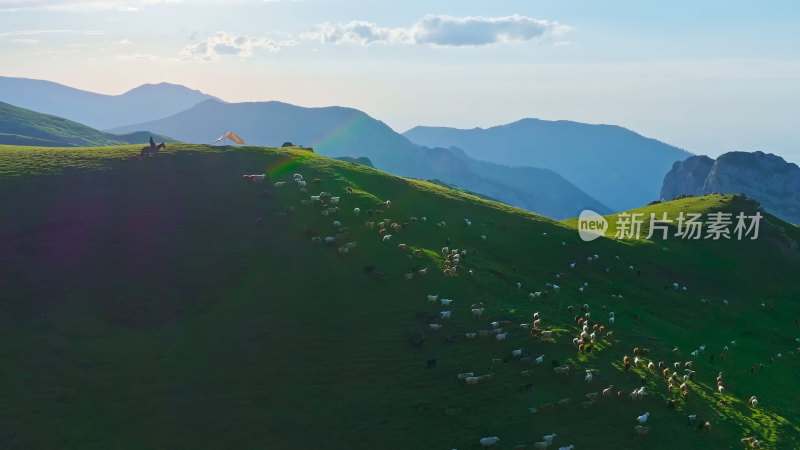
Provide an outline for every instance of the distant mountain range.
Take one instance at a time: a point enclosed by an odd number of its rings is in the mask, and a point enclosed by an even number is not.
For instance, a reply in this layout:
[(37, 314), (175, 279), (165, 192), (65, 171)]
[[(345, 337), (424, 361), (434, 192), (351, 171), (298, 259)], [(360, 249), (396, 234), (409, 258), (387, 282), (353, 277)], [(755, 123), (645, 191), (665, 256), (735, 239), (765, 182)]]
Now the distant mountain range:
[(535, 119), (524, 119), (510, 124), (488, 128), (462, 129), (438, 127), (416, 127), (402, 134), (416, 144), (435, 147), (457, 147), (473, 158), (511, 166), (527, 166), (551, 169), (579, 188), (616, 210), (624, 210), (644, 205), (658, 197), (661, 181), (674, 162), (692, 155), (683, 150), (643, 136), (619, 126), (586, 124), (568, 121), (547, 121)]
[(142, 85), (120, 95), (104, 95), (73, 88), (49, 81), (8, 77), (0, 77), (0, 101), (42, 113), (63, 117), (97, 129), (103, 130), (127, 124), (162, 118), (187, 109), (202, 101), (216, 98), (180, 85), (165, 83)]
[[(40, 113), (0, 102), (0, 144), (30, 146), (65, 147), (75, 147), (117, 145), (141, 143), (147, 143), (151, 134), (146, 131), (136, 131), (119, 135), (103, 132), (70, 120), (55, 116)], [(170, 138), (159, 135), (152, 135), (159, 142), (171, 142)]]
[(712, 193), (733, 194), (743, 194), (760, 202), (767, 211), (787, 221), (800, 225), (800, 167), (793, 163), (789, 163), (779, 156), (757, 152), (731, 152), (721, 155), (715, 160), (706, 156), (693, 156), (683, 161), (676, 162), (664, 178), (660, 198), (665, 201), (670, 200), (680, 195), (689, 195), (698, 196)]
[(610, 209), (573, 185), (556, 173), (542, 169), (508, 167), (478, 161), (455, 149), (431, 148), (416, 145), (383, 123), (358, 110), (343, 107), (305, 108), (279, 102), (225, 103), (217, 101), (207, 100), (187, 110), (163, 119), (112, 129), (117, 132), (145, 129), (168, 135), (185, 142), (209, 143), (228, 130), (234, 130), (247, 144), (277, 146), (286, 141), (305, 146), (312, 146), (318, 153), (333, 157), (348, 156), (369, 158), (376, 168), (401, 176), (425, 179), (435, 179), (490, 196), (506, 203), (558, 219), (573, 217), (586, 208), (608, 213)]

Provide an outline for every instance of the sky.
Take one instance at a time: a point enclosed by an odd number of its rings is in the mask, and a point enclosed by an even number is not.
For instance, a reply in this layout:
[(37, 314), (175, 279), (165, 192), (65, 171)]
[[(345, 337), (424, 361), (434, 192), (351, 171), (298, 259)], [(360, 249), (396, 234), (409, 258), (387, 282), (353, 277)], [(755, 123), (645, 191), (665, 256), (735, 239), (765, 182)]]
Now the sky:
[(400, 132), (419, 125), (467, 128), (496, 126), (528, 117), (619, 125), (694, 153), (715, 156), (728, 151), (765, 151), (800, 164), (800, 60), (800, 1), (684, 1), (654, 2), (575, 0), (445, 0), (441, 1), (309, 0), (0, 0), (0, 75), (44, 79), (95, 92), (117, 95), (145, 83), (169, 82), (184, 85), (232, 102), (277, 100), (307, 107), (338, 105), (360, 109)]

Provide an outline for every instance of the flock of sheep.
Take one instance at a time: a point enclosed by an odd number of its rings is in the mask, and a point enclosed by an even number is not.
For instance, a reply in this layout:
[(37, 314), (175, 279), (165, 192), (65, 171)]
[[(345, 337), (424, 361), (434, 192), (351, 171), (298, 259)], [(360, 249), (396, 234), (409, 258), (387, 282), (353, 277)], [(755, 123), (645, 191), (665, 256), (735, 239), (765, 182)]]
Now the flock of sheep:
[[(633, 348), (633, 361), (626, 353), (621, 360), (621, 368), (627, 373), (633, 366), (663, 379), (668, 395), (688, 397), (695, 373), (692, 360), (698, 358), (707, 348), (702, 345), (691, 352), (691, 360), (679, 360), (679, 348), (673, 348), (673, 362), (650, 360), (648, 348)], [(573, 306), (568, 306), (568, 312), (574, 315), (574, 323), (577, 333), (571, 340), (578, 353), (589, 354), (600, 340), (611, 343), (616, 319), (615, 313), (602, 306), (600, 314), (594, 313), (588, 303), (584, 303), (577, 312)], [(407, 223), (394, 221), (382, 216), (391, 209), (391, 201), (385, 199), (366, 212), (371, 219), (363, 223), (368, 230), (377, 230), (377, 238), (386, 244), (409, 223), (427, 223), (427, 217), (411, 217)], [(322, 237), (314, 229), (306, 227), (305, 232), (313, 243), (324, 243), (338, 248), (339, 253), (346, 254), (357, 247), (357, 242), (346, 242), (349, 229), (337, 219), (331, 222), (336, 233)], [(427, 294), (426, 302), (442, 307), (438, 314), (431, 315), (427, 328), (429, 332), (438, 332), (447, 326), (458, 304), (453, 299), (441, 297), (437, 294)], [(326, 192), (321, 192), (300, 201), (302, 206), (315, 206), (322, 216), (338, 216), (341, 212), (342, 198)], [(465, 332), (464, 336), (467, 340), (490, 339), (500, 342), (507, 340), (511, 327), (510, 321), (495, 320), (488, 323), (487, 327)], [(541, 314), (536, 312), (528, 322), (517, 325), (533, 338), (546, 342), (569, 338), (545, 325)], [(469, 251), (443, 247), (441, 251), (443, 274), (448, 278), (462, 272), (462, 263)], [(512, 350), (511, 355), (492, 359), (491, 367), (503, 364), (512, 359), (531, 366), (544, 363), (545, 354), (533, 358), (521, 348)], [(560, 294), (563, 273), (556, 273), (552, 282), (546, 283), (542, 289), (530, 292), (527, 297), (533, 301)], [(626, 393), (610, 385), (601, 391), (587, 393), (581, 403), (582, 408), (590, 408), (603, 397), (623, 397)], [(457, 373), (456, 381), (472, 386), (491, 382), (493, 374), (476, 375), (473, 371)], [(300, 192), (308, 194), (308, 184), (299, 172), (289, 181), (276, 181), (273, 186), (280, 189), (293, 184)], [(650, 413), (646, 412), (633, 420), (633, 432), (638, 436), (646, 435), (650, 430), (647, 423)], [(482, 320), (488, 312), (482, 301), (465, 308), (473, 320)], [(570, 378), (570, 367), (553, 359), (553, 373), (556, 378)], [(647, 395), (642, 377), (642, 385), (629, 391), (627, 395), (632, 401), (640, 401)], [(541, 441), (533, 444), (534, 449), (546, 449), (551, 446), (557, 434), (544, 435)], [(501, 439), (495, 435), (479, 439), (480, 446), (489, 447), (497, 446)], [(421, 268), (402, 275), (407, 280), (426, 275), (429, 269)], [(758, 447), (762, 444), (754, 437), (742, 438), (742, 445), (748, 448)], [(584, 378), (585, 385), (591, 385), (598, 371), (586, 368)], [(555, 407), (551, 402), (528, 408), (534, 414)], [(724, 377), (721, 371), (717, 377), (717, 387), (720, 397), (725, 392)], [(258, 183), (264, 182), (266, 175), (244, 175), (248, 181)], [(710, 432), (711, 423), (701, 419), (697, 426), (701, 431)], [(589, 282), (582, 282), (576, 288), (581, 295), (589, 291)], [(586, 264), (594, 264), (600, 259), (600, 255), (586, 255)], [(732, 340), (724, 346), (724, 354), (734, 350), (737, 341)], [(747, 403), (752, 408), (758, 407), (758, 398), (752, 394)], [(688, 288), (675, 283), (671, 286), (675, 291), (686, 292)], [(580, 270), (578, 262), (571, 262), (568, 269), (573, 272)], [(368, 271), (378, 280), (386, 275), (374, 271), (373, 267)], [(556, 403), (561, 406), (569, 405), (571, 398), (565, 398)], [(520, 391), (530, 390), (532, 383), (520, 384)], [(358, 206), (352, 209), (352, 216), (359, 216), (362, 211)], [(406, 243), (400, 243), (396, 247), (404, 252), (409, 248)], [(698, 423), (696, 415), (689, 415), (689, 423)], [(464, 227), (471, 228), (471, 219), (463, 219)], [(438, 221), (435, 226), (442, 228), (447, 226), (446, 221)], [(671, 399), (666, 403), (669, 408), (675, 408), (675, 400)], [(613, 300), (623, 300), (622, 294), (612, 294)], [(530, 369), (520, 371), (522, 377), (530, 376)], [(435, 367), (436, 359), (428, 361), (428, 368)], [(575, 449), (574, 444), (559, 449)], [(352, 195), (353, 190), (348, 187), (345, 192)], [(487, 240), (486, 234), (480, 234), (481, 240)], [(518, 282), (515, 287), (520, 290), (524, 287)], [(422, 250), (414, 250), (416, 255), (422, 255)], [(320, 180), (314, 180), (311, 184), (318, 185)], [(528, 448), (522, 444), (514, 448)], [(633, 271), (634, 266), (628, 266), (628, 270)], [(720, 398), (720, 405), (726, 401)]]

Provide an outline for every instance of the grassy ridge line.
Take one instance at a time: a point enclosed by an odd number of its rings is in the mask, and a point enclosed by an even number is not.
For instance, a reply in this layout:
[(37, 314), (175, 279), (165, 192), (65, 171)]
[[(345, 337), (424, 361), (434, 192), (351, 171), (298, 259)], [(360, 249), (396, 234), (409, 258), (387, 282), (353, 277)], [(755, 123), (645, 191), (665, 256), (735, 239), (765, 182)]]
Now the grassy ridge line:
[[(539, 441), (544, 433), (558, 432), (557, 445), (576, 444), (577, 448), (727, 448), (745, 434), (754, 434), (780, 449), (798, 445), (798, 411), (790, 395), (798, 362), (789, 358), (750, 378), (749, 366), (792, 344), (791, 317), (798, 314), (796, 290), (789, 279), (768, 288), (774, 310), (757, 308), (770, 266), (736, 266), (764, 248), (765, 241), (731, 251), (737, 264), (705, 277), (721, 247), (630, 245), (604, 239), (582, 244), (574, 230), (541, 216), (472, 197), (425, 182), (405, 179), (296, 150), (235, 149), (182, 145), (155, 161), (137, 162), (135, 147), (108, 158), (115, 171), (67, 171), (55, 177), (3, 177), (0, 267), (11, 281), (4, 285), (0, 335), (9, 345), (0, 354), (13, 370), (0, 372), (0, 396), (8, 407), (0, 411), (6, 427), (0, 438), (11, 447), (30, 442), (36, 447), (270, 446), (304, 448), (324, 442), (327, 448), (477, 448), (478, 437), (500, 435), (504, 446)], [(702, 342), (713, 352), (735, 337), (740, 345), (725, 362), (697, 361), (697, 385), (676, 413), (664, 408), (664, 385), (651, 377), (644, 403), (611, 400), (588, 409), (579, 408), (582, 395), (612, 384), (627, 391), (640, 385), (639, 377), (618, 369), (619, 359), (635, 346), (650, 346), (653, 358), (671, 359), (671, 348), (679, 345), (685, 355)], [(359, 245), (354, 253), (342, 256), (333, 249), (312, 246), (301, 228), (310, 225), (324, 235), (333, 233), (332, 219), (298, 204), (304, 196), (295, 190), (243, 183), (240, 174), (267, 171), (272, 181), (289, 180), (294, 172), (323, 180), (320, 189), (342, 196), (342, 219)], [(600, 322), (599, 305), (607, 305), (618, 313), (614, 339), (602, 339), (591, 356), (577, 353), (569, 341), (576, 331), (566, 307), (586, 302)], [(453, 319), (420, 350), (408, 348), (407, 333), (427, 326), (416, 313), (440, 310), (424, 302), (428, 292), (455, 299)], [(519, 348), (573, 365), (578, 373), (568, 380), (554, 381), (549, 367), (533, 366), (530, 381), (521, 378), (519, 362), (489, 369), (490, 361)], [(429, 222), (399, 231), (388, 245), (363, 225), (364, 213), (386, 198), (394, 202), (384, 215), (399, 221), (427, 215)], [(453, 247), (471, 249), (464, 266), (475, 270), (474, 277), (443, 278), (438, 254), (447, 237)], [(487, 327), (491, 320), (511, 320), (514, 327), (507, 342), (457, 340), (449, 345), (442, 337)], [(515, 327), (529, 321), (536, 310), (558, 339), (540, 342)], [(718, 369), (730, 374), (731, 408), (717, 408), (713, 381)], [(493, 383), (473, 388), (454, 383), (456, 372), (496, 373)], [(684, 415), (694, 412), (713, 420), (714, 432), (706, 437), (686, 428)], [(560, 271), (561, 293), (533, 303), (527, 298), (528, 290), (541, 290)], [(651, 434), (643, 440), (632, 434), (633, 417), (651, 410)], [(573, 406), (534, 416), (526, 408), (572, 396)], [(360, 268), (371, 263), (391, 276), (382, 284), (364, 276)], [(400, 276), (418, 263), (431, 268), (428, 277), (407, 282)], [(755, 412), (733, 400), (756, 392), (764, 406)], [(485, 301), (485, 318), (472, 321), (468, 309), (474, 301)], [(778, 254), (770, 256), (787, 274), (798, 267), (792, 259)], [(688, 294), (661, 289), (673, 279), (691, 285)], [(588, 367), (599, 370), (595, 383), (587, 387), (580, 372)], [(420, 258), (396, 249), (400, 241), (425, 251)], [(53, 240), (53, 230), (75, 230), (74, 240)], [(721, 307), (721, 298), (738, 291), (729, 308)], [(298, 209), (286, 217), (273, 216), (289, 205)], [(601, 254), (598, 264), (584, 263), (586, 254)], [(439, 359), (436, 370), (425, 370), (425, 359)], [(517, 386), (532, 381), (536, 388), (521, 394)], [(591, 285), (584, 295), (576, 291), (584, 280)], [(432, 225), (441, 219), (449, 223), (443, 230)], [(474, 228), (463, 227), (462, 218), (470, 217)], [(256, 216), (265, 218), (263, 227), (254, 227)], [(357, 205), (363, 212), (358, 218), (349, 213)], [(343, 192), (346, 185), (356, 189), (351, 197)], [(65, 260), (54, 257), (65, 253), (78, 256)], [(608, 300), (621, 292), (625, 300)], [(700, 305), (701, 295), (713, 301)]]
[[(146, 143), (150, 134), (146, 132), (141, 131), (117, 135), (97, 130), (88, 126), (60, 117), (41, 113), (0, 102), (0, 143), (14, 145), (27, 145), (66, 146), (74, 147), (115, 145), (141, 142)], [(171, 140), (163, 136), (153, 135), (159, 142)]]

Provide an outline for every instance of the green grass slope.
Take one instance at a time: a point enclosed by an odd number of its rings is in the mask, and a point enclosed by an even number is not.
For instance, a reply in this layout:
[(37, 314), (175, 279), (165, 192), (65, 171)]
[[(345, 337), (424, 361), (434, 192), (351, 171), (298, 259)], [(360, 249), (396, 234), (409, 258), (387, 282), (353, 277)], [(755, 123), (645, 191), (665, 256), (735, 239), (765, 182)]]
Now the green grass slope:
[[(576, 449), (737, 448), (742, 437), (754, 435), (768, 448), (799, 448), (800, 432), (796, 382), (800, 289), (793, 277), (800, 265), (792, 245), (800, 233), (775, 219), (757, 241), (622, 242), (602, 238), (585, 244), (570, 225), (423, 181), (405, 179), (294, 148), (220, 147), (174, 144), (157, 159), (138, 161), (138, 146), (51, 149), (0, 146), (0, 341), (0, 448), (480, 448), (479, 438), (499, 435), (501, 449), (541, 441), (544, 434), (557, 433), (554, 448), (574, 444)], [(688, 398), (668, 389), (664, 378), (639, 366), (625, 372), (620, 361), (636, 347), (650, 349), (645, 361), (692, 361), (697, 375), (688, 384)], [(578, 352), (571, 340), (580, 332), (574, 319), (583, 303), (590, 304), (590, 319), (614, 332), (598, 335), (592, 352)], [(292, 182), (293, 173), (303, 174), (312, 196), (324, 191), (339, 197), (339, 212), (324, 216)], [(468, 251), (455, 276), (444, 276), (444, 245)], [(490, 328), (491, 321), (508, 321), (506, 341), (485, 337), (467, 339), (464, 334)], [(738, 207), (735, 197), (705, 197), (689, 207), (699, 209)], [(311, 242), (306, 226), (327, 237), (345, 233), (332, 222), (350, 228), (335, 247)], [(534, 337), (519, 324), (532, 322), (536, 311), (552, 338)], [(520, 347), (531, 357), (545, 356), (542, 364), (517, 360), (492, 364)], [(584, 406), (585, 396), (608, 387), (626, 392)], [(456, 374), (470, 371), (493, 378), (476, 386), (457, 382)], [(368, 221), (401, 224), (387, 243)], [(685, 422), (690, 413), (712, 422), (711, 433), (701, 433)], [(650, 411), (648, 435), (634, 434), (635, 417)], [(572, 367), (567, 378), (554, 377), (551, 360)], [(266, 173), (270, 179), (262, 185), (242, 180), (247, 173)], [(428, 293), (454, 300), (448, 308), (426, 302)], [(428, 338), (421, 348), (410, 346), (408, 336), (418, 330)], [(626, 394), (644, 384), (647, 392), (642, 400), (631, 401)], [(483, 301), (484, 317), (472, 319), (470, 305)], [(366, 275), (363, 268), (374, 264), (385, 280)], [(717, 393), (716, 376), (723, 371), (726, 394)], [(428, 268), (427, 275), (404, 279), (416, 267)], [(688, 286), (686, 292), (664, 288), (675, 281)], [(350, 252), (337, 251), (344, 242), (358, 243)], [(452, 320), (438, 320), (441, 310), (452, 310)], [(704, 343), (708, 348), (695, 359), (689, 354)], [(745, 403), (752, 394), (760, 399), (756, 409)], [(584, 370), (596, 370), (592, 382), (584, 382)], [(548, 292), (548, 296), (530, 300), (531, 291)], [(679, 398), (675, 410), (665, 405), (670, 398)], [(430, 331), (429, 321), (443, 325), (440, 331)], [(684, 208), (679, 201), (661, 207)], [(560, 285), (558, 293), (544, 283)]]
[[(70, 120), (55, 116), (40, 113), (0, 102), (0, 144), (11, 145), (65, 147), (103, 146), (124, 144), (147, 143), (150, 133), (144, 131), (134, 132), (119, 135), (103, 132)], [(159, 135), (152, 135), (157, 142), (172, 142), (170, 138)]]

